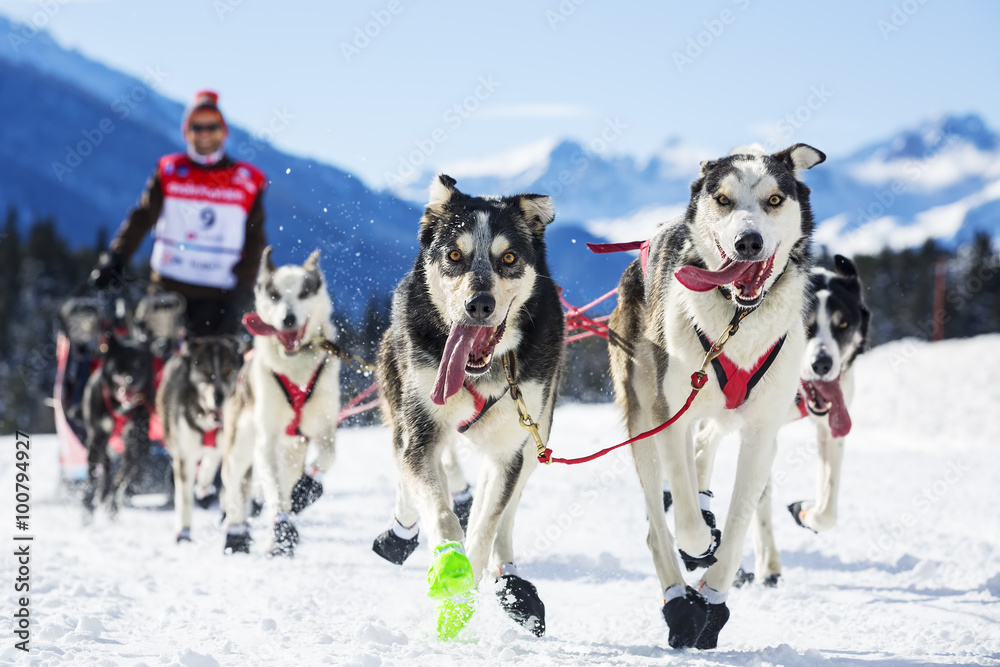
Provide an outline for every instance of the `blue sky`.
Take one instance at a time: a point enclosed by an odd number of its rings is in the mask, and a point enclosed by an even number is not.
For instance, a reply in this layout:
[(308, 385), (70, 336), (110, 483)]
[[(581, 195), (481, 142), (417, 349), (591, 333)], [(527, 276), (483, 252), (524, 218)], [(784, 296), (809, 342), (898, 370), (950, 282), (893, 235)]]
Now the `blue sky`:
[(264, 129), (280, 114), (288, 123), (273, 139), (275, 146), (348, 168), (377, 188), (416, 150), (435, 168), (555, 137), (592, 141), (612, 122), (619, 128), (607, 150), (649, 156), (673, 136), (713, 154), (753, 140), (782, 144), (805, 141), (835, 157), (941, 112), (978, 112), (993, 128), (1000, 128), (1000, 39), (1000, 3), (929, 0), (843, 0), (839, 2), (782, 2), (763, 0), (712, 0), (701, 2), (610, 2), (606, 0), (510, 0), (490, 3), (371, 0), (360, 2), (205, 0), (75, 2), (0, 0), (0, 11), (14, 19), (41, 20), (59, 42), (118, 69), (141, 76), (148, 65), (168, 73), (160, 92), (185, 102), (199, 87), (216, 87), (228, 118), (252, 131)]

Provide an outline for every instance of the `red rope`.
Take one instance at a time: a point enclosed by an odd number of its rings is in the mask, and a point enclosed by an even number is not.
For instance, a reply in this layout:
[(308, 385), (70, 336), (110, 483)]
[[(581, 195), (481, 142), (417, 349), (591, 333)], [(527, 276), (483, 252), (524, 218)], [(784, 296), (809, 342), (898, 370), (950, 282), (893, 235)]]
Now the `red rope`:
[(570, 465), (585, 463), (601, 457), (617, 449), (652, 436), (666, 429), (674, 423), (688, 410), (696, 396), (707, 380), (707, 376), (699, 371), (692, 374), (691, 381), (693, 388), (682, 408), (673, 416), (662, 424), (650, 430), (646, 431), (623, 442), (584, 457), (576, 458), (560, 458), (552, 457), (552, 450), (546, 448), (544, 455), (538, 457), (539, 463), (560, 463)]
[(358, 404), (378, 389), (378, 383), (373, 383), (341, 408), (338, 414), (338, 425), (351, 416), (373, 409), (378, 406), (378, 399), (362, 405)]

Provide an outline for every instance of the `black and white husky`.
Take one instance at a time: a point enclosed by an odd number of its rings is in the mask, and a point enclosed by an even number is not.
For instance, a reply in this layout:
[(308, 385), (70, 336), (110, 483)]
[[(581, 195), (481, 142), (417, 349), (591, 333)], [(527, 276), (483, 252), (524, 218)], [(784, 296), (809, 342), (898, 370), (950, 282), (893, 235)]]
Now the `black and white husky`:
[[(511, 617), (537, 635), (544, 633), (544, 607), (533, 585), (519, 576), (514, 561), (512, 534), (515, 512), (524, 485), (537, 463), (535, 442), (519, 424), (519, 415), (505, 375), (505, 365), (512, 370), (530, 416), (538, 423), (542, 438), (548, 438), (563, 355), (564, 320), (558, 294), (547, 267), (543, 232), (555, 216), (550, 197), (530, 194), (506, 197), (473, 197), (456, 190), (455, 180), (442, 174), (432, 181), (429, 200), (420, 223), (420, 249), (414, 267), (395, 290), (390, 326), (381, 343), (378, 372), (383, 415), (390, 426), (399, 477), (393, 526), (376, 540), (374, 550), (390, 561), (400, 563), (417, 545), (418, 519), (434, 555), (428, 578), (431, 596), (440, 600), (438, 627), (441, 638), (453, 637), (473, 613), (466, 601), (489, 565), (501, 603)], [(452, 506), (442, 458), (460, 429), (484, 457), (466, 537)]]
[[(848, 410), (854, 391), (853, 361), (868, 347), (870, 312), (864, 303), (860, 279), (854, 263), (846, 257), (835, 255), (833, 270), (815, 267), (810, 274), (810, 297), (805, 319), (807, 342), (800, 372), (800, 388), (788, 417), (790, 422), (807, 416), (816, 427), (818, 462), (815, 500), (796, 501), (787, 508), (798, 525), (819, 532), (832, 528), (836, 523), (842, 459), (845, 439), (853, 426)], [(757, 517), (754, 522), (755, 574), (737, 573), (737, 584), (756, 579), (770, 586), (777, 584), (781, 569), (780, 557), (774, 542), (771, 512), (771, 487), (770, 483), (757, 507)], [(703, 458), (699, 441), (699, 464)]]
[(171, 456), (173, 464), (177, 541), (191, 541), (192, 500), (204, 501), (217, 495), (214, 480), (222, 456), (215, 442), (217, 432), (221, 427), (223, 402), (233, 391), (242, 360), (237, 338), (229, 336), (187, 339), (179, 351), (164, 366), (162, 379), (156, 398), (157, 412), (163, 424), (163, 444)]
[[(251, 471), (262, 486), (267, 510), (274, 523), (269, 555), (292, 555), (299, 536), (289, 517), (319, 497), (322, 492), (322, 475), (333, 464), (336, 427), (340, 402), (340, 359), (332, 352), (335, 329), (330, 320), (333, 307), (319, 263), (319, 250), (314, 251), (302, 265), (274, 266), (270, 246), (264, 250), (255, 290), (255, 312), (244, 317), (244, 324), (254, 336), (253, 352), (241, 371), (235, 392), (223, 412), (223, 471), (224, 502), (228, 526), (225, 553), (249, 552), (250, 539), (247, 521), (250, 505)], [(307, 448), (311, 442), (318, 450), (317, 458), (306, 468)]]
[[(623, 408), (630, 437), (654, 428), (681, 410), (693, 388), (692, 373), (701, 368), (709, 348), (729, 336), (722, 355), (708, 366), (706, 382), (687, 412), (672, 426), (632, 446), (649, 516), (649, 544), (664, 595), (664, 613), (671, 647), (713, 648), (729, 615), (726, 598), (739, 564), (749, 522), (766, 485), (775, 453), (775, 434), (785, 419), (799, 383), (799, 368), (806, 344), (802, 315), (806, 306), (810, 264), (810, 237), (813, 226), (808, 189), (799, 179), (800, 172), (822, 162), (826, 156), (810, 146), (798, 144), (770, 156), (758, 145), (737, 149), (727, 157), (702, 163), (684, 219), (660, 229), (649, 243), (648, 253), (627, 268), (619, 285), (618, 305), (611, 319), (611, 367), (618, 404)], [(711, 496), (707, 474), (699, 478), (693, 443), (696, 432), (712, 444), (732, 429), (740, 432), (741, 445), (731, 506), (721, 536), (708, 505)], [(661, 481), (665, 475), (673, 495), (676, 541), (666, 526)], [(674, 548), (679, 548), (688, 569), (709, 566), (696, 588), (685, 585)]]

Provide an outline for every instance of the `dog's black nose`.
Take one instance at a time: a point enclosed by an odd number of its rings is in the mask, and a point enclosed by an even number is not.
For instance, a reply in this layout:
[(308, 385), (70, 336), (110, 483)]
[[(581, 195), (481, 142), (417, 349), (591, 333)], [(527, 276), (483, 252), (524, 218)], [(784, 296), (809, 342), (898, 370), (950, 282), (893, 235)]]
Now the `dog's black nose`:
[(750, 260), (758, 256), (763, 248), (763, 239), (760, 233), (751, 231), (752, 232), (746, 232), (738, 236), (735, 241), (735, 248), (739, 259), (746, 260)]
[(817, 376), (825, 376), (831, 370), (833, 363), (832, 357), (825, 352), (821, 352), (814, 360), (812, 364), (812, 369)]
[(490, 316), (495, 310), (496, 304), (494, 297), (486, 292), (479, 292), (466, 301), (465, 306), (467, 312), (473, 319), (480, 320), (484, 320)]
[(288, 312), (282, 322), (284, 328), (289, 329), (293, 328), (296, 324), (296, 317), (294, 313)]

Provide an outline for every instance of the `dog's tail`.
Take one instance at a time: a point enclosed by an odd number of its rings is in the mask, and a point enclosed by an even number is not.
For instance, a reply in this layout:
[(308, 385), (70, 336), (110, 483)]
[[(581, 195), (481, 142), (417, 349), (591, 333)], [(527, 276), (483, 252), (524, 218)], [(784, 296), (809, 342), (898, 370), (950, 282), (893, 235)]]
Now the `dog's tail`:
[(642, 331), (646, 316), (645, 291), (644, 279), (640, 263), (637, 259), (627, 267), (622, 276), (618, 289), (618, 303), (609, 320), (609, 334), (608, 338), (610, 367), (617, 403), (623, 412), (630, 436), (637, 432), (639, 404), (633, 382), (636, 344)]

